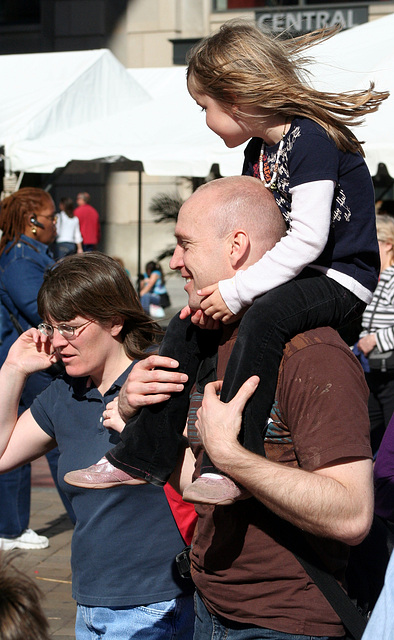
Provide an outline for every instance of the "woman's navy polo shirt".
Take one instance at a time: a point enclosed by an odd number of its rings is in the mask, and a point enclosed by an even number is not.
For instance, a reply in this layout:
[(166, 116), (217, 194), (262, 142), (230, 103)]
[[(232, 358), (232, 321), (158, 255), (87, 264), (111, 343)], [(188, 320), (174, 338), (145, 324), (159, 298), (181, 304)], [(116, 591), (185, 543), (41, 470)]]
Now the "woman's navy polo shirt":
[(71, 501), (77, 520), (72, 541), (73, 596), (79, 604), (110, 607), (142, 605), (167, 600), (191, 592), (192, 585), (186, 585), (179, 576), (175, 564), (175, 557), (185, 546), (178, 531), (162, 488), (151, 485), (123, 486), (100, 490), (85, 489), (67, 485), (62, 478), (68, 471), (87, 467), (96, 462), (119, 441), (119, 434), (108, 430), (102, 425), (102, 415), (107, 403), (115, 398), (133, 365), (130, 366), (103, 396), (96, 387), (86, 388), (87, 378), (72, 379), (66, 375), (55, 380), (34, 402), (31, 408), (32, 415), (43, 430), (57, 441), (60, 452), (58, 471), (60, 485)]

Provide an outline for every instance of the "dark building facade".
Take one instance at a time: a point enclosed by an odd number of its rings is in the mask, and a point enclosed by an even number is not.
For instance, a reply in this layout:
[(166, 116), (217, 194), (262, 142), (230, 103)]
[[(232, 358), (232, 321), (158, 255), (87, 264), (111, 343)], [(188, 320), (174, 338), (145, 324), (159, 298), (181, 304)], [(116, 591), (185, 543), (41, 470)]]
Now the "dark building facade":
[(109, 38), (119, 17), (126, 11), (128, 0), (0, 0), (0, 54), (29, 53), (94, 49), (106, 47)]

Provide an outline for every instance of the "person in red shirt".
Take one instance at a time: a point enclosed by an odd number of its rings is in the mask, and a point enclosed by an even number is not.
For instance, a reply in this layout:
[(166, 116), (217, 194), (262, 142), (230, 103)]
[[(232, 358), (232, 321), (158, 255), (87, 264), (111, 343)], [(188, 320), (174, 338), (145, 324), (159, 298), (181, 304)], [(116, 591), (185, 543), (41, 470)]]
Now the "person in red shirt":
[(79, 220), (80, 228), (83, 240), (83, 252), (95, 250), (100, 239), (101, 234), (99, 214), (95, 208), (89, 204), (90, 200), (90, 194), (86, 192), (82, 192), (77, 195), (76, 201), (78, 206), (75, 208), (74, 214)]

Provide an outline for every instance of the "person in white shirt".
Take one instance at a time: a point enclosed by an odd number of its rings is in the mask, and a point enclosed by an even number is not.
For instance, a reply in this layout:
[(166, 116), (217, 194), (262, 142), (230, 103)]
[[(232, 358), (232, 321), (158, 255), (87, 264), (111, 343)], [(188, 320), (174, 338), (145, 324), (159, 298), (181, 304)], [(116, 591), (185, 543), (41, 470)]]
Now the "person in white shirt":
[(62, 197), (59, 202), (59, 211), (56, 222), (57, 236), (55, 245), (53, 251), (55, 259), (59, 259), (67, 255), (78, 253), (83, 253), (82, 242), (82, 237), (78, 218), (74, 214), (74, 203), (72, 199), (68, 197)]

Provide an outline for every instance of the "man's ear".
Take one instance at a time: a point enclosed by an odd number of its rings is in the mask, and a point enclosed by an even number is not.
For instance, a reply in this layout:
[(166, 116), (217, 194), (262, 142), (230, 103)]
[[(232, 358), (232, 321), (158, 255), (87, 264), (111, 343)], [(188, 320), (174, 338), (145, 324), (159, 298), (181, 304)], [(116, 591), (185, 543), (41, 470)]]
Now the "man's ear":
[(230, 250), (230, 258), (231, 264), (234, 269), (240, 268), (244, 263), (248, 257), (250, 252), (250, 243), (248, 234), (244, 230), (240, 229), (233, 232), (230, 241), (231, 245)]

